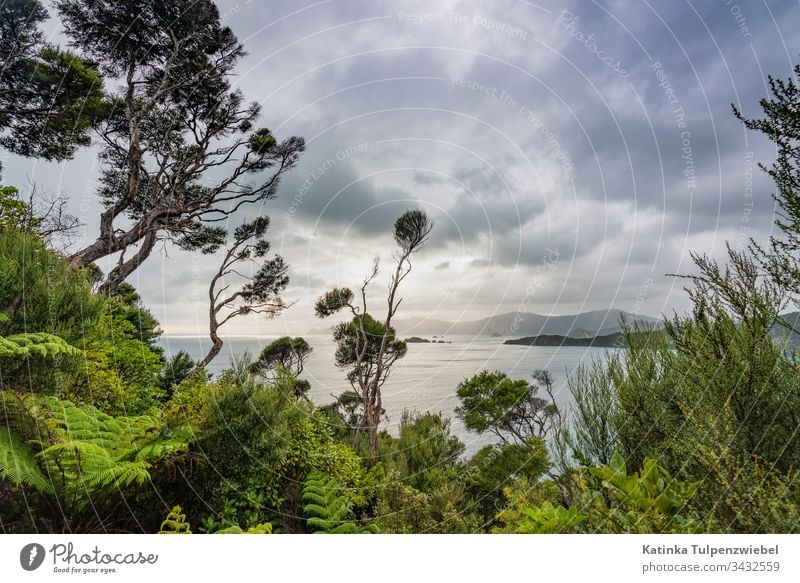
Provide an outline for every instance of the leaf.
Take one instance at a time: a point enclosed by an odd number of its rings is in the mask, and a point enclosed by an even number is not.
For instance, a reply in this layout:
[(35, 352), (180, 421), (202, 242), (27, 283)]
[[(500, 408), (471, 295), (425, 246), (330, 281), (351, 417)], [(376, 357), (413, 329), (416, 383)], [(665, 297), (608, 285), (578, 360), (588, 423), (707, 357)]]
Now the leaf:
[(37, 460), (32, 447), (7, 427), (0, 426), (0, 478), (6, 479), (18, 486), (30, 486), (42, 492), (53, 493), (53, 486), (38, 466)]

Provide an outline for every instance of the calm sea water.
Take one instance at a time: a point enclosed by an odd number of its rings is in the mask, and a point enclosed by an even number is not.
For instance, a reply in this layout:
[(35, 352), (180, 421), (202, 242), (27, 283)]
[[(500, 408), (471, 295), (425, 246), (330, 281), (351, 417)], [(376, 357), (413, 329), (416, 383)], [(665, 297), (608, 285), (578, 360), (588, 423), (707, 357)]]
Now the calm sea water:
[[(413, 343), (408, 345), (407, 356), (397, 362), (383, 389), (383, 401), (388, 417), (387, 429), (395, 434), (404, 409), (421, 412), (439, 412), (452, 419), (452, 431), (467, 444), (467, 453), (471, 454), (492, 440), (469, 433), (455, 417), (454, 410), (459, 403), (455, 390), (459, 383), (484, 369), (501, 371), (514, 378), (529, 379), (535, 369), (548, 369), (554, 377), (557, 404), (565, 411), (571, 400), (566, 384), (567, 378), (581, 362), (589, 363), (592, 358), (602, 358), (609, 349), (584, 347), (534, 347), (503, 345), (503, 338), (454, 336), (447, 338), (450, 344), (430, 343)], [(310, 398), (321, 405), (332, 402), (335, 396), (350, 388), (343, 370), (336, 367), (334, 361), (335, 344), (328, 336), (304, 336), (314, 350), (308, 359), (302, 376), (311, 383)], [(243, 353), (246, 349), (255, 357), (274, 337), (226, 337), (223, 350), (207, 369), (215, 374), (228, 366), (232, 355)], [(184, 349), (196, 360), (205, 354), (210, 345), (208, 337), (164, 336), (159, 340), (168, 356)]]

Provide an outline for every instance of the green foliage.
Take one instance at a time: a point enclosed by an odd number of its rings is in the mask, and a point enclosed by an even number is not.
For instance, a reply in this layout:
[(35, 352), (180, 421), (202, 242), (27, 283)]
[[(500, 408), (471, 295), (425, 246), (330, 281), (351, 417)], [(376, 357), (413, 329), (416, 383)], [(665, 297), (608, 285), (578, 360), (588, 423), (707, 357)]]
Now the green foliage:
[(0, 426), (0, 479), (8, 480), (17, 486), (28, 486), (42, 492), (52, 492), (52, 486), (40, 468), (34, 448), (7, 427)]
[(75, 356), (81, 354), (80, 350), (70, 345), (63, 339), (53, 334), (41, 333), (23, 333), (0, 338), (0, 359), (17, 357), (25, 359), (33, 357), (52, 358), (61, 355)]
[(214, 534), (273, 534), (273, 527), (271, 523), (261, 523), (244, 530), (237, 525), (224, 528), (214, 531)]
[(47, 13), (39, 0), (11, 0), (0, 4), (0, 132), (0, 145), (20, 155), (62, 160), (72, 156), (77, 146), (88, 145), (91, 124), (102, 115), (103, 82), (95, 67), (90, 63), (74, 55), (47, 44), (39, 26), (47, 17)]
[(520, 534), (559, 534), (576, 532), (579, 525), (586, 520), (586, 516), (580, 513), (579, 509), (575, 507), (567, 508), (560, 506), (554, 506), (549, 502), (545, 502), (542, 506), (524, 509), (525, 518), (519, 525), (516, 532)]
[(294, 532), (300, 527), (290, 519), (298, 514), (299, 488), (309, 473), (316, 470), (336, 479), (343, 494), (355, 508), (366, 504), (364, 487), (365, 473), (358, 455), (345, 445), (335, 442), (326, 419), (309, 401), (294, 399), (294, 377), (285, 373), (267, 384), (248, 373), (250, 363), (244, 359), (233, 369), (223, 374), (218, 382), (206, 389), (203, 433), (197, 445), (202, 477), (196, 485), (199, 494), (215, 508), (223, 521), (247, 527), (258, 524), (275, 515), (282, 515), (284, 532)]
[[(141, 304), (138, 293), (129, 285), (120, 286), (117, 297), (105, 298), (95, 295), (87, 270), (70, 270), (63, 258), (46, 247), (36, 235), (11, 229), (0, 231), (0, 308), (8, 316), (0, 322), (0, 356), (14, 354), (20, 358), (3, 362), (3, 382), (6, 387), (24, 387), (77, 402), (95, 405), (108, 412), (134, 414), (154, 411), (164, 394), (158, 374), (162, 359), (161, 350), (154, 344), (161, 332), (155, 319)], [(47, 362), (26, 360), (27, 355), (48, 356)]]
[(250, 139), (249, 145), (252, 151), (261, 154), (265, 154), (272, 150), (276, 146), (277, 142), (275, 138), (268, 129), (262, 128), (253, 133)]
[(563, 427), (556, 437), (556, 450), (560, 455), (557, 461), (562, 471), (567, 472), (575, 460), (583, 467), (590, 467), (609, 463), (615, 447), (617, 438), (614, 415), (618, 407), (614, 384), (615, 372), (620, 370), (622, 363), (619, 355), (612, 353), (606, 356), (605, 360), (594, 358), (590, 365), (580, 364), (568, 378), (568, 387), (573, 399), (573, 405), (569, 412), (571, 421), (570, 427)]
[[(191, 528), (190, 524), (186, 521), (186, 514), (182, 513), (182, 506), (176, 505), (168, 514), (166, 518), (161, 524), (158, 534), (192, 534)], [(262, 523), (244, 530), (239, 525), (233, 525), (213, 530), (213, 534), (272, 534), (272, 523)]]
[(521, 523), (529, 519), (530, 510), (561, 503), (562, 499), (561, 490), (555, 481), (546, 479), (532, 480), (525, 478), (516, 478), (503, 487), (503, 494), (504, 500), (502, 509), (496, 514), (494, 527), (491, 532), (504, 533), (517, 533)]
[(18, 486), (26, 486), (42, 494), (52, 496), (54, 505), (61, 508), (57, 516), (41, 516), (49, 521), (64, 520), (64, 528), (91, 528), (91, 517), (101, 517), (103, 505), (112, 503), (116, 494), (131, 495), (153, 479), (153, 472), (187, 451), (187, 428), (164, 419), (150, 416), (112, 417), (91, 406), (78, 406), (58, 398), (5, 390), (0, 392), (0, 399), (5, 416), (0, 429), (2, 469), (0, 475)]
[(175, 387), (184, 381), (194, 369), (196, 363), (186, 351), (180, 350), (169, 359), (165, 363), (159, 374), (159, 380), (161, 389), (166, 397), (170, 397), (174, 394)]
[[(305, 360), (313, 350), (304, 338), (286, 336), (277, 339), (262, 349), (258, 358), (251, 366), (251, 370), (254, 374), (275, 375), (289, 374), (297, 378), (303, 371)], [(310, 389), (310, 384), (307, 380), (294, 379), (294, 396), (299, 399), (305, 397)]]
[(464, 484), (474, 510), (480, 514), (487, 526), (493, 525), (498, 509), (504, 506), (503, 487), (518, 479), (526, 479), (533, 482), (539, 480), (549, 467), (547, 447), (543, 441), (537, 438), (530, 438), (526, 443), (498, 444), (483, 447), (467, 462), (460, 477)]
[[(354, 366), (357, 360), (357, 356), (362, 350), (364, 354), (362, 368), (367, 369), (374, 367), (380, 351), (386, 329), (384, 324), (375, 320), (369, 313), (356, 317), (348, 322), (341, 322), (333, 327), (333, 338), (337, 345), (335, 356), (337, 366), (350, 369), (347, 377), (355, 383), (357, 374)], [(389, 329), (387, 336), (384, 359), (392, 362), (405, 356), (408, 347), (405, 342), (396, 338), (396, 333), (395, 329)], [(363, 337), (361, 331), (363, 326)]]
[(72, 345), (82, 348), (81, 342), (92, 329), (104, 308), (105, 301), (93, 293), (91, 282), (84, 270), (70, 271), (62, 258), (52, 251), (34, 234), (13, 230), (0, 230), (0, 281), (4, 282), (0, 288), (0, 310), (8, 316), (7, 322), (0, 322), (0, 335), (39, 331), (59, 335)]
[(433, 223), (423, 210), (416, 209), (407, 211), (400, 216), (395, 222), (394, 227), (394, 240), (404, 253), (409, 253), (421, 249), (428, 237), (433, 227)]
[[(280, 176), (294, 166), (305, 148), (302, 138), (293, 137), (278, 143), (266, 129), (254, 127), (260, 115), (260, 104), (246, 101), (241, 91), (233, 87), (234, 68), (245, 51), (231, 28), (225, 25), (218, 8), (211, 0), (174, 0), (168, 4), (146, 3), (121, 11), (117, 5), (91, 0), (59, 0), (55, 2), (66, 37), (105, 74), (119, 81), (108, 96), (109, 111), (100, 128), (103, 136), (102, 168), (97, 194), (106, 210), (96, 238), (72, 257), (81, 266), (120, 252), (124, 258), (110, 272), (101, 289), (111, 292), (151, 254), (157, 240), (168, 240), (184, 248), (211, 253), (224, 242), (225, 229), (220, 226), (222, 219), (251, 204), (259, 204), (276, 196)], [(285, 266), (280, 258), (272, 258), (222, 301), (240, 313), (266, 302), (272, 291), (280, 287)], [(228, 263), (219, 270), (232, 279), (248, 270), (228, 269)], [(228, 247), (229, 258), (242, 250)], [(137, 251), (125, 257), (125, 251), (135, 247)]]
[[(762, 133), (774, 143), (777, 154), (775, 162), (770, 166), (760, 165), (772, 179), (777, 189), (773, 195), (778, 207), (775, 217), (775, 224), (781, 232), (780, 236), (772, 234), (767, 250), (752, 241), (752, 246), (772, 279), (796, 297), (800, 289), (800, 261), (797, 253), (800, 248), (800, 190), (798, 186), (800, 174), (800, 120), (800, 89), (795, 78), (790, 75), (786, 80), (768, 76), (770, 96), (760, 100), (759, 104), (764, 114), (763, 118), (747, 119), (734, 104), (733, 111), (747, 128)], [(800, 74), (800, 63), (794, 67), (794, 75)]]
[(318, 318), (325, 318), (337, 312), (350, 304), (353, 300), (354, 296), (352, 291), (347, 288), (336, 288), (325, 293), (315, 304), (315, 313)]
[(350, 502), (346, 497), (340, 494), (340, 488), (337, 480), (318, 472), (311, 472), (306, 479), (303, 487), (301, 499), (303, 511), (307, 526), (310, 531), (316, 533), (339, 534), (355, 534), (370, 531), (361, 528), (355, 523)]
[(36, 227), (42, 221), (40, 219), (31, 218), (29, 207), (24, 201), (20, 199), (18, 189), (11, 186), (0, 186), (0, 231), (4, 231), (12, 229), (19, 229), (26, 230), (25, 227)]
[(131, 324), (138, 334), (137, 339), (147, 344), (158, 352), (156, 343), (162, 332), (159, 323), (148, 309), (142, 304), (140, 295), (131, 284), (124, 282), (114, 291), (114, 300), (111, 305), (111, 310), (114, 315), (123, 318)]
[[(690, 503), (693, 510), (706, 516), (709, 527), (734, 532), (758, 532), (770, 525), (779, 532), (796, 528), (782, 517), (793, 516), (796, 494), (789, 485), (800, 460), (797, 427), (800, 422), (800, 378), (784, 347), (773, 340), (772, 331), (784, 302), (781, 286), (765, 277), (749, 255), (729, 249), (728, 265), (722, 266), (705, 256), (693, 255), (699, 273), (691, 277), (695, 285), (688, 291), (695, 307), (689, 317), (676, 317), (666, 322), (666, 334), (641, 335), (627, 329), (623, 331), (629, 346), (624, 355), (610, 355), (605, 368), (597, 366), (576, 376), (571, 387), (578, 411), (566, 436), (571, 457), (586, 467), (601, 461), (613, 445), (633, 467), (646, 467), (646, 459), (657, 459), (659, 467), (687, 483), (701, 482)], [(785, 505), (770, 503), (765, 484), (787, 492)], [(749, 512), (740, 511), (745, 503)]]
[(375, 523), (383, 533), (409, 534), (414, 533), (424, 534), (435, 533), (459, 533), (478, 532), (481, 521), (463, 509), (467, 506), (463, 490), (455, 481), (444, 487), (425, 492), (404, 483), (396, 472), (390, 472), (378, 485), (378, 498), (374, 511)]
[(300, 375), (303, 371), (305, 359), (313, 350), (304, 338), (284, 336), (273, 341), (268, 345), (264, 347), (254, 365), (256, 372), (273, 370), (276, 366), (281, 366), (296, 376)]
[(646, 459), (641, 471), (629, 475), (623, 457), (615, 451), (609, 465), (592, 468), (586, 473), (578, 475), (579, 491), (574, 504), (568, 507), (553, 504), (549, 499), (536, 506), (523, 509), (521, 514), (506, 513), (506, 526), (517, 533), (544, 534), (583, 532), (588, 533), (689, 533), (705, 531), (706, 526), (696, 513), (690, 509), (689, 501), (697, 490), (699, 484), (682, 482), (674, 478), (653, 459)]
[(457, 415), (461, 418), (468, 429), (480, 433), (494, 427), (498, 420), (502, 419), (513, 406), (524, 399), (529, 390), (528, 383), (523, 380), (512, 381), (505, 374), (498, 371), (493, 373), (485, 370), (461, 383), (457, 389), (457, 394), (462, 403), (456, 410)]
[(723, 532), (766, 533), (797, 533), (800, 529), (800, 472), (791, 467), (782, 471), (758, 456), (745, 455), (732, 446), (735, 441), (731, 426), (712, 424), (708, 432), (717, 436), (713, 439), (708, 439), (696, 444), (697, 449), (693, 454), (692, 461), (702, 460), (707, 471), (702, 477), (701, 486), (690, 501), (691, 507), (697, 512), (708, 516), (709, 528)]
[(161, 524), (158, 534), (192, 534), (190, 524), (186, 520), (186, 515), (182, 513), (182, 507), (176, 504), (168, 514), (166, 518)]
[(97, 330), (98, 334), (94, 335), (94, 346), (106, 355), (106, 362), (117, 374), (132, 398), (126, 404), (129, 411), (145, 411), (156, 403), (162, 396), (158, 375), (162, 361), (161, 351), (154, 349), (152, 344), (141, 339), (143, 334), (125, 315), (116, 311), (116, 303), (113, 299), (108, 302), (108, 310), (99, 321)]
[(697, 517), (688, 513), (688, 501), (697, 490), (698, 483), (681, 482), (674, 478), (653, 459), (646, 459), (640, 472), (628, 475), (625, 461), (619, 453), (614, 453), (609, 465), (590, 469), (590, 474), (600, 482), (600, 488), (593, 482), (585, 503), (589, 517), (590, 528), (597, 532), (630, 533), (687, 533), (701, 531), (704, 525)]
[[(463, 420), (467, 429), (479, 433), (490, 432), (505, 441), (511, 440), (522, 444), (531, 437), (544, 438), (552, 427), (559, 413), (552, 396), (552, 381), (547, 371), (536, 371), (541, 382), (529, 383), (523, 380), (512, 380), (505, 374), (498, 371), (491, 372), (485, 370), (458, 385), (457, 393), (462, 405), (456, 408), (456, 415)], [(547, 391), (549, 398), (539, 397), (542, 386)]]
[(450, 421), (439, 414), (427, 413), (414, 415), (405, 410), (401, 418), (398, 438), (390, 448), (384, 448), (385, 454), (403, 477), (404, 482), (419, 490), (430, 492), (442, 487), (456, 475), (458, 461), (466, 446), (458, 438), (451, 434)]

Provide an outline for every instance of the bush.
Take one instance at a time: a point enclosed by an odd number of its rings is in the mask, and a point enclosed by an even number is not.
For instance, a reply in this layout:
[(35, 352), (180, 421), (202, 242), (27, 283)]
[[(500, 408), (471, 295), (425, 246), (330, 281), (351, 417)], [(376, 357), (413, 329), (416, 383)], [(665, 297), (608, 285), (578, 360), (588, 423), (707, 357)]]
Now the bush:
[(358, 456), (346, 446), (334, 441), (326, 419), (309, 401), (294, 399), (294, 376), (284, 375), (267, 384), (247, 372), (250, 363), (244, 360), (208, 388), (203, 414), (205, 421), (195, 450), (201, 464), (200, 479), (196, 485), (201, 499), (218, 511), (219, 518), (245, 528), (280, 515), (284, 532), (296, 532), (304, 529), (301, 517), (300, 497), (302, 485), (311, 472), (319, 471), (336, 480), (341, 492), (355, 509), (367, 504), (365, 484), (366, 474)]

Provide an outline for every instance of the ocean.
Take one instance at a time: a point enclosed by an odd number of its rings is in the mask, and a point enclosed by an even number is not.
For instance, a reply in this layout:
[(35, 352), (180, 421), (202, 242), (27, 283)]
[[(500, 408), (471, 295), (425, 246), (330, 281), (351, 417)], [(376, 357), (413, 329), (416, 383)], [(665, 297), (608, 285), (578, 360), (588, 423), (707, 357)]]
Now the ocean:
[[(451, 429), (467, 446), (466, 454), (470, 455), (493, 440), (490, 436), (478, 436), (467, 431), (455, 416), (454, 410), (459, 404), (456, 390), (459, 383), (484, 369), (501, 371), (513, 378), (529, 379), (536, 369), (548, 369), (554, 379), (554, 389), (557, 405), (566, 412), (572, 401), (565, 381), (580, 363), (590, 363), (593, 358), (602, 358), (611, 348), (579, 347), (538, 347), (503, 345), (504, 339), (481, 336), (454, 336), (445, 338), (448, 343), (409, 343), (407, 355), (397, 362), (383, 389), (383, 402), (388, 419), (385, 427), (395, 435), (404, 409), (420, 412), (439, 412), (452, 420)], [(337, 395), (350, 388), (343, 370), (336, 367), (334, 359), (335, 345), (329, 336), (304, 336), (313, 349), (301, 377), (311, 382), (309, 397), (318, 404), (331, 403)], [(207, 369), (212, 373), (218, 373), (228, 366), (232, 355), (249, 351), (254, 357), (276, 337), (250, 337), (236, 336), (226, 338), (222, 351)], [(163, 335), (159, 341), (168, 357), (183, 349), (196, 359), (203, 357), (211, 344), (207, 337)]]

